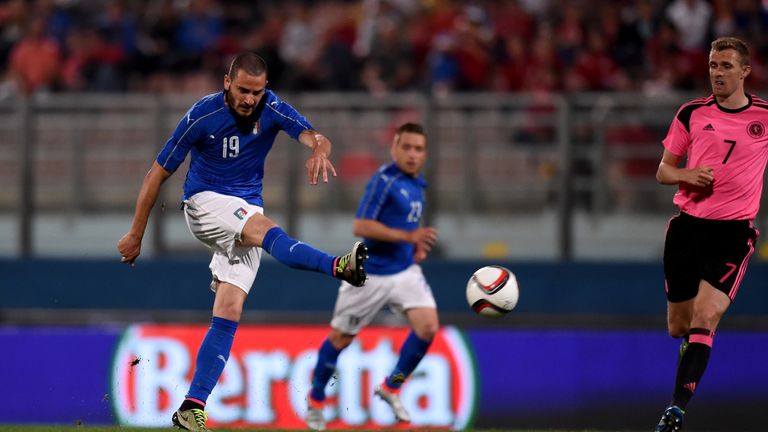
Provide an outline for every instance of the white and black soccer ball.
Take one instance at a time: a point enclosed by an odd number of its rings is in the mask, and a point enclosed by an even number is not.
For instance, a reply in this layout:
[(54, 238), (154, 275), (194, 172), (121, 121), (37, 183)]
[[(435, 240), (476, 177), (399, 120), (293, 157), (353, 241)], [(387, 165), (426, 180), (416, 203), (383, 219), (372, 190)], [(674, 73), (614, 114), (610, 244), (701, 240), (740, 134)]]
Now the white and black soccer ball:
[(466, 286), (466, 293), (467, 301), (474, 312), (480, 315), (490, 317), (497, 317), (507, 314), (515, 308), (519, 298), (519, 288), (515, 275), (508, 269), (502, 266), (490, 265), (481, 268), (474, 272)]

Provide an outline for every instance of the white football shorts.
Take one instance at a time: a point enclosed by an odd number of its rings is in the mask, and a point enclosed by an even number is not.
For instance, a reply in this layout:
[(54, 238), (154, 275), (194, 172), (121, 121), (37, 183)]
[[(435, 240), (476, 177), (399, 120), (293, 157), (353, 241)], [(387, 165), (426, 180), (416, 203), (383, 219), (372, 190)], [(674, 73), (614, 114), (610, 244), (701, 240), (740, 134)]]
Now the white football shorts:
[(211, 289), (215, 291), (215, 281), (230, 283), (249, 293), (259, 268), (262, 249), (257, 247), (247, 247), (238, 245), (244, 225), (250, 217), (257, 213), (263, 214), (263, 208), (250, 204), (238, 197), (224, 195), (208, 191), (204, 191), (196, 194), (184, 201), (185, 217), (189, 229), (194, 237), (213, 250), (213, 256), (209, 266), (213, 279)]
[(340, 286), (331, 325), (335, 329), (347, 334), (356, 335), (364, 327), (369, 324), (378, 312), (387, 304), (394, 312), (402, 313), (409, 309), (420, 307), (437, 308), (431, 289), (424, 276), (421, 267), (416, 263), (401, 272), (390, 275), (369, 275), (363, 287), (355, 287), (344, 281)]

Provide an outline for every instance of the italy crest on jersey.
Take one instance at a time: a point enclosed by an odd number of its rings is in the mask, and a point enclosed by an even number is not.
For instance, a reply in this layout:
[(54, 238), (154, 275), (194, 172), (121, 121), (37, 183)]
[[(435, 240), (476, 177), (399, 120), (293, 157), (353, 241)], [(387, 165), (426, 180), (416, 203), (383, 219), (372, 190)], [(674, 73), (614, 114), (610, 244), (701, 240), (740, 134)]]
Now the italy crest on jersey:
[(254, 124), (252, 134), (256, 135), (259, 133), (260, 127), (259, 121), (256, 121)]

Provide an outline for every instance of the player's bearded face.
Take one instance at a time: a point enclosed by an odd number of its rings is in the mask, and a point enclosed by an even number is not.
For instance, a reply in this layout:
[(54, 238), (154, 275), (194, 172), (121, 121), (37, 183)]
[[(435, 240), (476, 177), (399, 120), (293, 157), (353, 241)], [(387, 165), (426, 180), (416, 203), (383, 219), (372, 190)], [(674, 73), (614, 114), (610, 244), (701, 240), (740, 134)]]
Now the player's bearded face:
[(427, 153), (426, 148), (426, 136), (417, 133), (403, 132), (400, 136), (395, 138), (391, 151), (393, 159), (398, 167), (407, 174), (415, 176), (419, 173), (425, 162)]
[(743, 91), (743, 80), (749, 73), (751, 69), (749, 65), (742, 65), (740, 56), (737, 51), (730, 49), (726, 49), (721, 51), (711, 51), (709, 58), (709, 74), (713, 93), (716, 97), (727, 98), (739, 90)]
[(256, 75), (251, 75), (241, 69), (232, 78), (227, 74), (224, 79), (224, 85), (226, 102), (231, 111), (237, 115), (244, 118), (250, 116), (259, 102), (264, 93), (267, 81), (266, 74)]

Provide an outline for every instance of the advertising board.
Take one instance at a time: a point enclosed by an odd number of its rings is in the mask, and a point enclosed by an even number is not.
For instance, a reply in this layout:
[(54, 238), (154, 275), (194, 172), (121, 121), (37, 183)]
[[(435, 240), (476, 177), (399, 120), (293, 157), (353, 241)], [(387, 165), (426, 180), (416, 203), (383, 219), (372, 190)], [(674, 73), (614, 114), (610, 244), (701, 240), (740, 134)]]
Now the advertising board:
[[(369, 326), (339, 358), (336, 375), (328, 387), (330, 403), (325, 413), (331, 429), (538, 429), (643, 430), (658, 421), (659, 411), (671, 396), (679, 340), (670, 339), (662, 330), (522, 329), (498, 328), (461, 329), (446, 325), (401, 393), (414, 423), (396, 424), (388, 407), (371, 393), (391, 368), (408, 329)], [(0, 424), (127, 425), (166, 427), (189, 385), (198, 346), (207, 326), (139, 324), (128, 326), (0, 326), (0, 375), (5, 389), (0, 394)], [(262, 326), (242, 324), (223, 375), (208, 401), (211, 428), (306, 429), (303, 419), (316, 350), (327, 335), (328, 326)], [(687, 412), (686, 428), (727, 432), (765, 430), (768, 379), (762, 359), (768, 356), (768, 332), (718, 332), (705, 377)]]
[[(222, 376), (208, 401), (209, 426), (222, 428), (303, 428), (312, 371), (315, 365), (317, 349), (328, 334), (328, 328), (321, 326), (243, 326), (239, 330)], [(165, 426), (186, 392), (192, 376), (197, 348), (205, 335), (206, 327), (198, 325), (135, 325), (128, 328), (119, 343), (113, 362), (110, 392), (118, 422), (125, 425), (150, 427)], [(476, 391), (473, 358), (459, 330), (445, 326), (438, 334), (430, 349), (401, 393), (401, 397), (412, 418), (411, 428), (462, 429), (470, 422), (477, 396)], [(366, 329), (339, 357), (336, 374), (327, 388), (330, 402), (325, 412), (329, 428), (391, 429), (398, 426), (388, 406), (373, 395), (374, 387), (380, 383), (397, 361), (399, 347), (408, 333), (407, 329), (372, 327)]]

